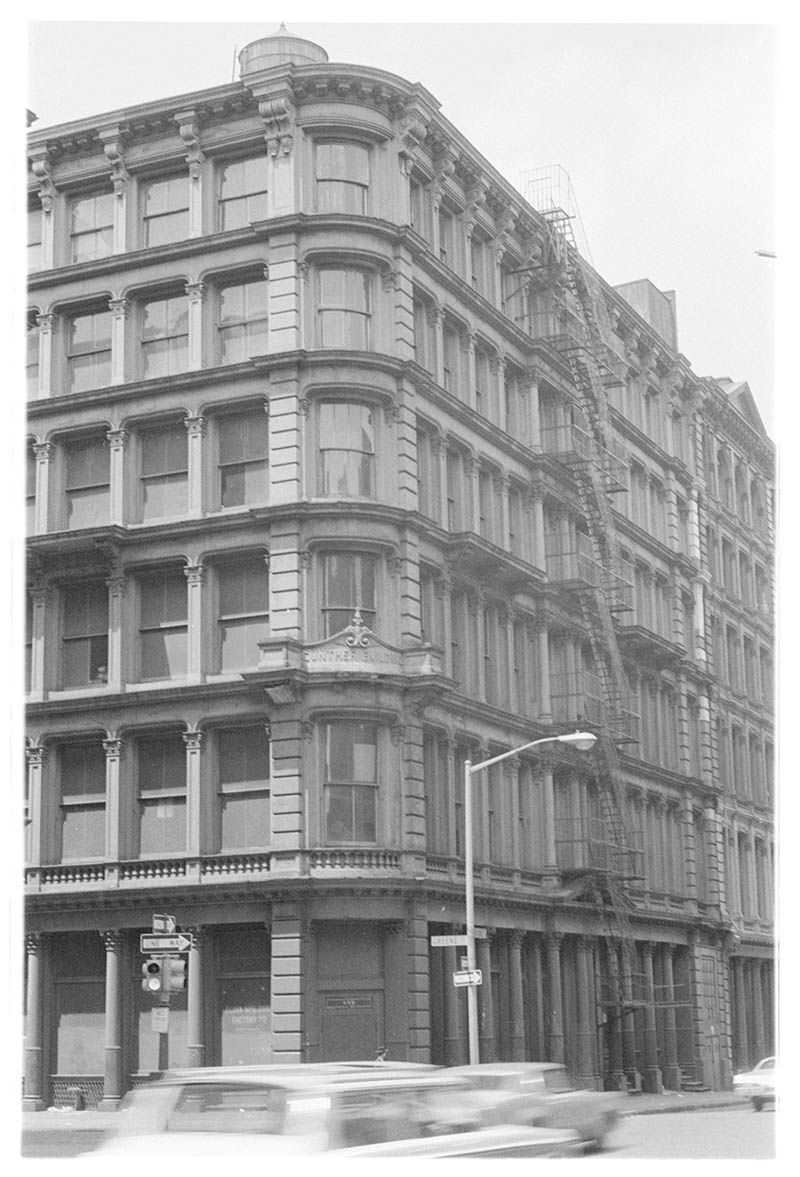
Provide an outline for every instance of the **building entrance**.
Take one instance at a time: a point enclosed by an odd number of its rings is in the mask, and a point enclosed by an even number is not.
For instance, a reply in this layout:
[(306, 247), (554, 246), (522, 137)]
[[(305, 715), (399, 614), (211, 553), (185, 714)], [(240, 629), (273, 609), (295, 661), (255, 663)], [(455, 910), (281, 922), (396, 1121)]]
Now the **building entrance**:
[(383, 1007), (383, 994), (377, 991), (358, 991), (329, 993), (322, 995), (321, 1021), (321, 1061), (339, 1061), (372, 1059), (383, 1043), (384, 1028)]

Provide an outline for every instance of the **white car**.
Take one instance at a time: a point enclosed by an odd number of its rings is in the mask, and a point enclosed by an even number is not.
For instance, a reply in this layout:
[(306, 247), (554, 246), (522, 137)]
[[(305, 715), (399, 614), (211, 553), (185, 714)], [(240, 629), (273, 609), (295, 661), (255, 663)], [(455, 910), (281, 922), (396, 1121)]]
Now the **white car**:
[(130, 1159), (158, 1154), (175, 1157), (236, 1155), (237, 1161), (247, 1155), (273, 1157), (320, 1153), (335, 1153), (334, 1159), (381, 1156), (461, 1157), (554, 1157), (582, 1155), (584, 1144), (574, 1131), (487, 1121), (467, 1082), (433, 1068), (392, 1068), (391, 1063), (365, 1067), (324, 1064), (317, 1066), (214, 1067), (166, 1073), (162, 1079), (130, 1092), (116, 1117), (116, 1132), (88, 1156), (108, 1161), (113, 1155)]
[(756, 1111), (761, 1111), (765, 1104), (775, 1102), (776, 1069), (776, 1058), (772, 1056), (761, 1060), (751, 1071), (743, 1072), (734, 1075), (733, 1082), (734, 1091), (749, 1098)]

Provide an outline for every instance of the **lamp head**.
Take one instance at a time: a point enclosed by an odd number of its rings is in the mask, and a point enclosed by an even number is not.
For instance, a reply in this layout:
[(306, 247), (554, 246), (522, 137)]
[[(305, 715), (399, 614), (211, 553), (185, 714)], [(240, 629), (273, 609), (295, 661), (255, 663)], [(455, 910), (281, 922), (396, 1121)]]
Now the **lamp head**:
[(576, 732), (563, 734), (557, 737), (558, 742), (562, 742), (574, 747), (578, 750), (584, 752), (590, 751), (595, 745), (597, 738), (595, 734), (587, 732)]

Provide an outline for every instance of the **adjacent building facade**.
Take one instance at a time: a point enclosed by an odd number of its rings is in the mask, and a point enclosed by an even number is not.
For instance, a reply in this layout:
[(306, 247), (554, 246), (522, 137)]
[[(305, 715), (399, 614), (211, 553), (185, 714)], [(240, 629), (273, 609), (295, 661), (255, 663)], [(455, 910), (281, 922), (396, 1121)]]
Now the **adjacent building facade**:
[(460, 950), (430, 947), (430, 937), (464, 930), (462, 765), (580, 725), (601, 735), (597, 754), (533, 750), (476, 778), (476, 861), (482, 1058), (563, 1059), (588, 1087), (726, 1086), (733, 1070), (774, 1050), (772, 628), (774, 455), (747, 385), (696, 376), (678, 350), (674, 301), (645, 282), (613, 290), (578, 259), (555, 209), (535, 209), (451, 126), (425, 87), (368, 67), (331, 64), (319, 46), (280, 33), (243, 49), (238, 82), (30, 133), (26, 905), (26, 1108), (62, 1103), (75, 1085), (105, 1108), (158, 1067), (158, 1043), (141, 980), (139, 937), (163, 911), (193, 936), (186, 991), (171, 1000), (169, 1043), (172, 1065), (371, 1057), (452, 1063), (466, 1061), (465, 995), (451, 983)]

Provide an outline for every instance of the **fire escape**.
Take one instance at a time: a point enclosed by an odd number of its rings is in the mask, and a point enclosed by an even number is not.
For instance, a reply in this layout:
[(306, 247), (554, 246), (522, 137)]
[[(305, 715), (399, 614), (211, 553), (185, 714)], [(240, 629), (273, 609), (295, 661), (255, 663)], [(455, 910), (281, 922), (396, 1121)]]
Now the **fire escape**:
[[(634, 1042), (634, 1016), (643, 1017), (642, 1029), (653, 1021), (658, 997), (640, 970), (630, 919), (634, 907), (629, 884), (642, 875), (642, 856), (629, 827), (627, 796), (617, 746), (636, 741), (637, 721), (630, 704), (629, 686), (619, 647), (615, 617), (631, 608), (632, 588), (622, 559), (611, 503), (612, 496), (627, 491), (627, 466), (623, 453), (613, 440), (605, 388), (620, 382), (620, 359), (613, 350), (606, 309), (595, 273), (579, 253), (573, 221), (581, 230), (566, 172), (543, 169), (528, 175), (526, 196), (544, 217), (549, 234), (547, 264), (531, 274), (531, 295), (547, 308), (539, 323), (529, 322), (536, 341), (555, 351), (568, 369), (582, 427), (570, 431), (571, 443), (548, 448), (550, 453), (569, 469), (588, 532), (587, 553), (593, 574), (577, 576), (569, 589), (577, 594), (603, 694), (602, 721), (597, 727), (596, 772), (603, 838), (586, 840), (581, 864), (584, 901), (593, 904), (605, 945), (599, 998), (606, 1035), (604, 1068), (607, 1087), (638, 1084)], [(565, 178), (569, 201), (562, 199)]]

